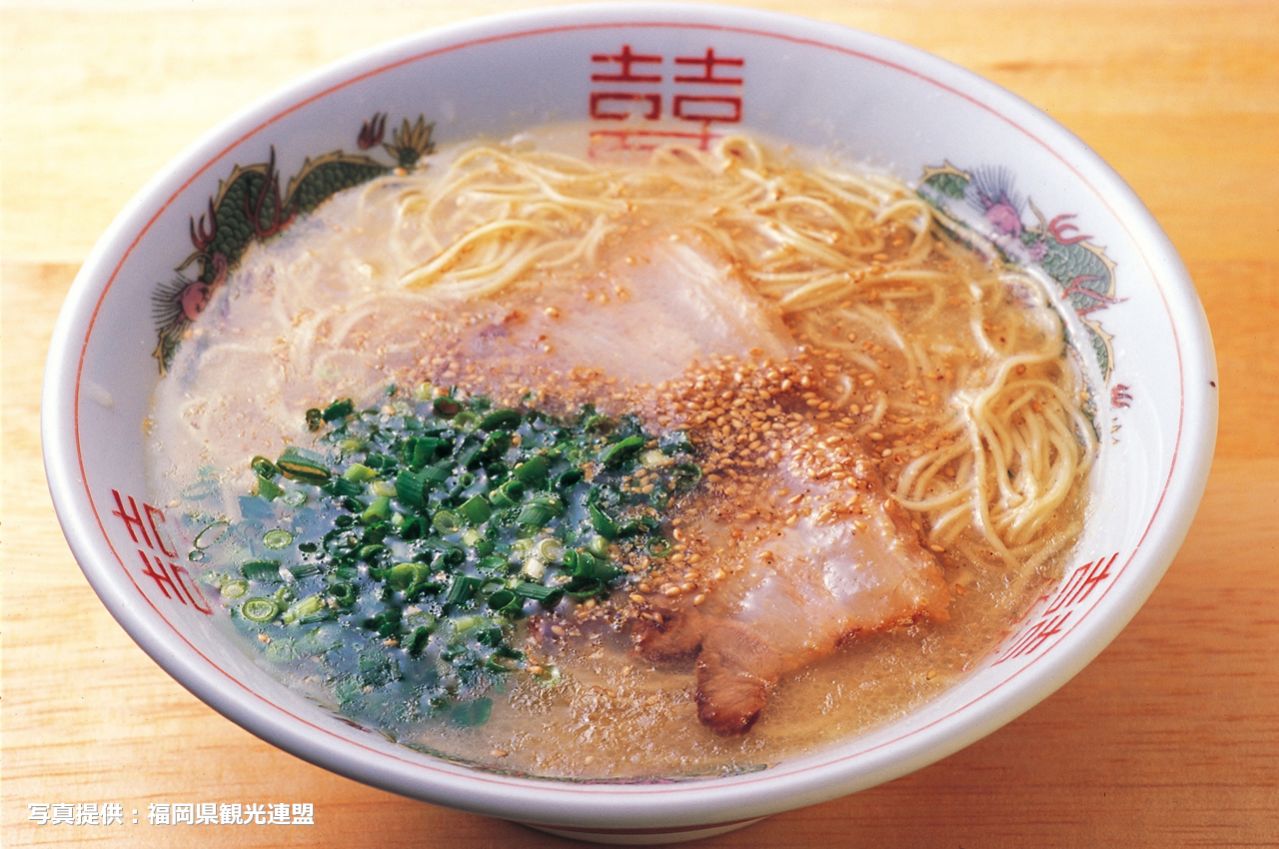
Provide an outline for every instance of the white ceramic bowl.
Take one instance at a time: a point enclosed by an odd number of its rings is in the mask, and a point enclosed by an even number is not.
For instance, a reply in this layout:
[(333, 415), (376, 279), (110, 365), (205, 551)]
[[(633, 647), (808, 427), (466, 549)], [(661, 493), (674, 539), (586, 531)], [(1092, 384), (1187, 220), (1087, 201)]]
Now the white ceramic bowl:
[[(1192, 285), (1166, 237), (1122, 180), (1073, 135), (1013, 95), (951, 64), (891, 41), (827, 24), (730, 8), (639, 4), (564, 9), (485, 20), (415, 36), (330, 67), (261, 102), (210, 133), (153, 180), (118, 217), (84, 264), (61, 315), (50, 354), (44, 395), (43, 450), (56, 509), (77, 560), (111, 613), (160, 665), (208, 704), (264, 739), (340, 774), (420, 799), (533, 824), (571, 836), (625, 842), (655, 842), (708, 836), (773, 813), (864, 789), (940, 759), (1008, 722), (1065, 683), (1116, 635), (1152, 591), (1186, 533), (1204, 486), (1214, 444), (1217, 404), (1212, 343)], [(265, 674), (212, 626), (206, 603), (178, 554), (189, 543), (150, 501), (144, 474), (142, 424), (164, 355), (199, 308), (223, 261), (234, 259), (243, 239), (223, 231), (177, 278), (174, 273), (208, 232), (203, 215), (242, 188), (253, 198), (305, 171), (316, 178), (285, 201), (303, 209), (338, 183), (356, 181), (414, 154), (413, 139), (393, 131), (422, 115), (439, 142), (464, 140), (478, 133), (504, 135), (545, 121), (582, 121), (597, 143), (640, 145), (674, 132), (695, 141), (741, 127), (807, 146), (825, 147), (898, 174), (951, 217), (974, 219), (1052, 279), (1092, 367), (1103, 447), (1092, 485), (1093, 516), (1061, 579), (968, 678), (906, 717), (852, 740), (742, 776), (673, 783), (575, 783), (496, 774), (434, 760), (342, 722)], [(335, 151), (343, 168), (316, 171), (317, 157)]]

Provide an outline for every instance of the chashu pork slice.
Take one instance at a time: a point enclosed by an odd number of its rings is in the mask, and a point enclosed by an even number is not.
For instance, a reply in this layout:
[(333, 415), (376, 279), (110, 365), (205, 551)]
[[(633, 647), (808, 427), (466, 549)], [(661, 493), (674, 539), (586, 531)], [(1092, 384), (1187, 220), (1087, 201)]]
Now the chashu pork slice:
[[(752, 548), (737, 553), (738, 567), (707, 594), (702, 605), (654, 603), (662, 623), (648, 622), (639, 633), (639, 649), (653, 660), (696, 653), (696, 698), (701, 722), (725, 735), (744, 733), (755, 723), (775, 686), (787, 676), (833, 653), (843, 641), (860, 634), (884, 631), (922, 619), (945, 620), (950, 596), (939, 561), (919, 542), (919, 533), (903, 510), (887, 496), (875, 470), (855, 450), (844, 444), (829, 459), (849, 470), (844, 480), (815, 479), (809, 467), (796, 458), (805, 452), (794, 449), (772, 475), (773, 502), (785, 504), (800, 495), (808, 507), (795, 522), (774, 521), (754, 528)], [(715, 543), (725, 535), (705, 517), (692, 519), (688, 535)], [(808, 426), (790, 440), (792, 446), (811, 440), (809, 447), (829, 452), (820, 429)]]
[(617, 251), (601, 271), (584, 276), (559, 275), (540, 284), (528, 302), (494, 312), (469, 333), (466, 353), (506, 373), (534, 370), (551, 386), (574, 372), (589, 372), (621, 388), (655, 385), (681, 376), (692, 364), (725, 355), (741, 355), (753, 349), (767, 356), (786, 358), (795, 346), (776, 308), (754, 293), (720, 253), (699, 239), (676, 239), (651, 235)]

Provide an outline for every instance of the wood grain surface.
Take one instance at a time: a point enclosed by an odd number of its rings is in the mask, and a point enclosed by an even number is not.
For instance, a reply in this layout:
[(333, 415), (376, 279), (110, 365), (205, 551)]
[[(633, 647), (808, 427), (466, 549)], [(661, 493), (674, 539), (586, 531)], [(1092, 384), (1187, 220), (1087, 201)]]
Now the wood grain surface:
[[(1221, 423), (1216, 459), (1203, 506), (1169, 574), (1125, 632), (1077, 678), (1019, 720), (941, 763), (873, 790), (783, 815), (701, 846), (780, 847), (1278, 846), (1279, 830), (1279, 367), (1275, 329), (1279, 296), (1279, 3), (1131, 0), (1126, 2), (883, 0), (781, 0), (751, 4), (848, 24), (912, 43), (983, 74), (1046, 110), (1088, 142), (1126, 178), (1162, 223), (1189, 267), (1209, 315), (1220, 361)], [(0, 795), (4, 845), (445, 847), (569, 845), (521, 827), (411, 801), (327, 773), (258, 740), (196, 700), (137, 649), (90, 591), (61, 536), (45, 485), (39, 452), (40, 380), (53, 321), (78, 265), (122, 205), (148, 178), (201, 133), (250, 101), (318, 65), (409, 32), (481, 14), (537, 5), (529, 2), (202, 2), (0, 3), (0, 243), (3, 441), (0, 531), (3, 591)], [(313, 826), (152, 826), (145, 821), (149, 803), (311, 803)], [(29, 821), (30, 804), (121, 803), (126, 823), (112, 826), (40, 826)]]

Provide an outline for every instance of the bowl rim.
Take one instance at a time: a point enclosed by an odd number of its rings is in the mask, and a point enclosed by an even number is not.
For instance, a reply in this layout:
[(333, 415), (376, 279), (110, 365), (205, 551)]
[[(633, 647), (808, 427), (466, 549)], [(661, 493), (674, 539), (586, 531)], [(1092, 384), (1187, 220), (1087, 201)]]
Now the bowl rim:
[[(920, 49), (834, 23), (738, 7), (660, 3), (627, 3), (556, 7), (473, 19), (417, 33), (362, 51), (310, 73), (222, 121), (162, 169), (130, 201), (93, 248), (71, 287), (51, 340), (42, 400), (42, 441), (46, 474), (58, 517), (78, 564), (114, 618), (161, 667), (206, 704), (266, 741), (326, 769), (390, 791), (474, 812), (539, 823), (626, 827), (702, 825), (748, 819), (833, 798), (886, 781), (939, 760), (999, 728), (1059, 688), (1104, 649), (1135, 614), (1169, 566), (1186, 533), (1204, 489), (1215, 443), (1217, 409), (1215, 356), (1207, 323), (1190, 279), (1170, 242), (1134, 193), (1089, 147), (1044, 113), (990, 81)], [(1182, 403), (1169, 474), (1149, 522), (1121, 571), (1131, 572), (1127, 582), (1111, 582), (1097, 603), (1108, 597), (1112, 612), (1106, 617), (1085, 615), (1058, 640), (1082, 632), (1056, 651), (1045, 651), (989, 691), (919, 729), (859, 751), (853, 741), (822, 750), (832, 755), (817, 764), (782, 765), (751, 775), (672, 784), (576, 783), (495, 775), (446, 764), (423, 766), (417, 756), (370, 758), (355, 740), (324, 732), (240, 684), (229, 688), (194, 644), (176, 650), (159, 609), (150, 616), (111, 566), (120, 557), (111, 549), (89, 491), (79, 445), (80, 373), (97, 313), (127, 257), (180, 193), (237, 145), (329, 93), (422, 59), (475, 45), (573, 30), (624, 27), (715, 29), (841, 52), (895, 68), (962, 98), (1000, 118), (1048, 151), (1098, 195), (1143, 254), (1173, 330)], [(980, 699), (988, 699), (984, 710), (968, 710)]]

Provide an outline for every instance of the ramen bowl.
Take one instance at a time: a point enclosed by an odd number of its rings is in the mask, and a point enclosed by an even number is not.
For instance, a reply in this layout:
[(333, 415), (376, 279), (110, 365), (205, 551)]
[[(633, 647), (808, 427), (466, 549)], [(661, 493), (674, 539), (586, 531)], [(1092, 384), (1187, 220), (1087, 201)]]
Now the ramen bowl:
[[(773, 814), (861, 790), (925, 766), (994, 731), (1062, 686), (1114, 638), (1152, 591), (1184, 538), (1203, 490), (1214, 444), (1217, 406), (1213, 349), (1200, 304), (1175, 251), (1130, 188), (1079, 140), (1018, 97), (940, 59), (883, 38), (808, 20), (727, 8), (637, 4), (562, 9), (483, 20), (407, 38), (324, 69), (221, 124), (150, 182), (118, 217), (84, 264), (62, 312), (49, 357), (43, 404), (44, 455), (55, 507), (75, 557), (108, 610), (155, 661), (211, 707), (274, 745), (340, 774), (417, 799), (511, 820), (579, 839), (632, 843), (686, 840), (721, 833)], [(568, 124), (592, 153), (646, 149), (670, 140), (702, 147), (740, 129), (806, 148), (821, 149), (893, 174), (911, 185), (942, 219), (983, 231), (1008, 257), (1046, 279), (1093, 386), (1087, 406), (1102, 444), (1089, 484), (1089, 518), (1062, 571), (990, 652), (940, 696), (866, 733), (736, 774), (715, 777), (572, 781), (495, 771), (409, 749), (339, 717), (272, 677), (216, 624), (218, 610), (188, 556), (194, 543), (147, 485), (144, 432), (153, 394), (204, 305), (248, 246), (281, 230), (333, 193), (430, 155), (433, 144), (505, 136), (548, 123)]]

